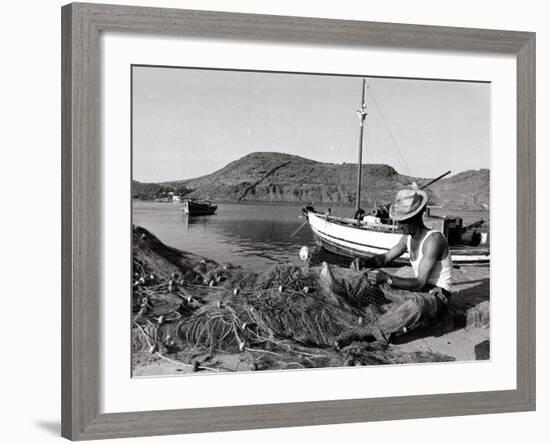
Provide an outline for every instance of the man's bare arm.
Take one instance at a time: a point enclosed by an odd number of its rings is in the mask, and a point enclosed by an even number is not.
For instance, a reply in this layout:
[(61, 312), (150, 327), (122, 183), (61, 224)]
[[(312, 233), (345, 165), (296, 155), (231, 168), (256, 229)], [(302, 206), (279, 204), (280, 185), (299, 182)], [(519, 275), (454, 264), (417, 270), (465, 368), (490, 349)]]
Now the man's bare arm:
[(446, 247), (445, 241), (443, 236), (431, 235), (424, 243), (422, 251), (423, 256), (419, 266), (418, 277), (408, 278), (394, 276), (379, 272), (377, 275), (369, 276), (369, 281), (376, 284), (386, 282), (388, 277), (392, 280), (392, 286), (398, 288), (415, 291), (423, 290), (428, 280), (430, 274), (439, 257)]
[(407, 251), (407, 236), (402, 236), (399, 242), (391, 249), (388, 252), (371, 257), (367, 259), (360, 258), (355, 260), (352, 265), (352, 268), (359, 270), (363, 268), (378, 268), (383, 267), (402, 255), (403, 253)]

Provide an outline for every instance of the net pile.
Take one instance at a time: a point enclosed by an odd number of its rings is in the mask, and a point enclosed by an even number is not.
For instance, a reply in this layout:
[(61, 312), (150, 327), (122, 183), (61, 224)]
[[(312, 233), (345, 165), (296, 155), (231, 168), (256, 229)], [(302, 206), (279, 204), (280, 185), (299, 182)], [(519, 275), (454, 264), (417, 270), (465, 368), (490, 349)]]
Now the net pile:
[(365, 287), (363, 280), (354, 281), (343, 268), (334, 267), (334, 285), (327, 286), (322, 267), (300, 267), (289, 264), (276, 266), (260, 274), (207, 260), (166, 246), (144, 228), (134, 227), (133, 252), (133, 315), (132, 343), (134, 351), (148, 350), (149, 354), (196, 370), (204, 368), (215, 371), (224, 371), (226, 363), (216, 359), (221, 356), (236, 356), (237, 362), (230, 370), (254, 370), (321, 367), (375, 363), (414, 362), (425, 357), (393, 355), (390, 349), (351, 348), (338, 352), (332, 346), (340, 334), (374, 323), (381, 312), (380, 292)]
[(221, 292), (218, 297), (199, 309), (189, 318), (180, 322), (179, 335), (183, 341), (195, 348), (206, 348), (229, 352), (242, 351), (245, 347), (279, 343), (283, 340), (291, 340), (302, 345), (317, 347), (328, 347), (332, 345), (336, 337), (351, 326), (357, 326), (360, 314), (351, 307), (345, 307), (336, 304), (317, 288), (318, 275), (308, 269), (287, 265), (275, 267), (259, 275), (244, 288), (231, 292)]

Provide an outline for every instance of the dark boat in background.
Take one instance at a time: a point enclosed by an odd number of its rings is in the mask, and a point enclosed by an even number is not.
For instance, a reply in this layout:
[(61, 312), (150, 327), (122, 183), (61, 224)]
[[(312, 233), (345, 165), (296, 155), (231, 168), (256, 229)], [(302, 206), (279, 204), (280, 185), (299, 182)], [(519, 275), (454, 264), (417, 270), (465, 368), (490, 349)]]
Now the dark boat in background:
[(207, 200), (193, 199), (185, 199), (183, 202), (183, 212), (191, 216), (200, 215), (210, 215), (214, 214), (218, 207)]

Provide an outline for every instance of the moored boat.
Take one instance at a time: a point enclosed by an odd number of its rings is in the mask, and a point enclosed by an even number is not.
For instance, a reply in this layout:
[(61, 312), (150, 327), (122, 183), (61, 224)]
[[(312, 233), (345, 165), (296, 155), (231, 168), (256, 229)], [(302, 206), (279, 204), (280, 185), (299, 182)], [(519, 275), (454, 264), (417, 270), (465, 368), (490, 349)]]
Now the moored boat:
[(218, 207), (207, 200), (191, 199), (185, 199), (183, 202), (183, 212), (191, 216), (200, 215), (210, 215), (215, 213)]
[[(303, 212), (308, 221), (316, 242), (319, 246), (332, 253), (351, 258), (371, 256), (384, 253), (397, 244), (402, 235), (398, 225), (391, 223), (382, 223), (373, 218), (366, 217), (361, 220), (337, 217), (324, 213), (318, 212), (312, 207), (304, 207)], [(488, 263), (490, 259), (489, 239), (486, 231), (463, 226), (461, 218), (441, 217), (443, 218), (426, 217), (425, 222), (428, 227), (442, 232), (448, 239), (453, 263), (458, 265)], [(399, 258), (401, 262), (409, 261), (406, 253)]]

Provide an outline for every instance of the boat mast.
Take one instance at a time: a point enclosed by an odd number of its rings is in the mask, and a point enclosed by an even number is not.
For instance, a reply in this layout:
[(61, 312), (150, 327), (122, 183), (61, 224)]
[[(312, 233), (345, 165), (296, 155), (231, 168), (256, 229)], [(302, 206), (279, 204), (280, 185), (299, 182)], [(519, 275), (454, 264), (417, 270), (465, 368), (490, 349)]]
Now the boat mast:
[(359, 140), (358, 153), (358, 175), (357, 182), (356, 205), (356, 210), (359, 211), (360, 210), (361, 196), (361, 187), (362, 165), (363, 139), (363, 134), (364, 122), (367, 114), (366, 110), (365, 95), (366, 81), (367, 80), (363, 79), (362, 88), (362, 96), (360, 109), (357, 112), (359, 118), (360, 124)]

